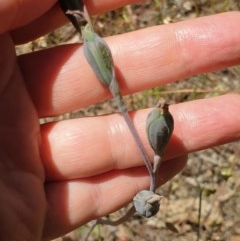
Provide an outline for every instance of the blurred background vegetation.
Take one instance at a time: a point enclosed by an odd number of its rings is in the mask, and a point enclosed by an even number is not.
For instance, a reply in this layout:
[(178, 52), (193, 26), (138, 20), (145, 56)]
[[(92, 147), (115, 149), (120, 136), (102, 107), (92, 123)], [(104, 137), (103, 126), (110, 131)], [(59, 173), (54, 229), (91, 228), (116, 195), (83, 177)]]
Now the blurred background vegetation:
[[(190, 241), (194, 240), (239, 241), (240, 237), (240, 158), (240, 141), (190, 154), (188, 164), (183, 172), (159, 189), (159, 193), (166, 197), (162, 205), (161, 210), (157, 216), (148, 220), (137, 217), (133, 218), (128, 222), (118, 227), (100, 227), (93, 234), (90, 240), (112, 240), (127, 241), (133, 240)], [(240, 10), (240, 0), (153, 0), (131, 5), (93, 17), (94, 26), (97, 32), (102, 36), (114, 35), (160, 24), (167, 24), (222, 12)], [(132, 110), (154, 106), (161, 97), (171, 103), (176, 103), (215, 96), (231, 92), (240, 92), (240, 65), (214, 72), (201, 74), (184, 79), (180, 79), (176, 82), (124, 97), (129, 109)], [(78, 35), (69, 23), (49, 34), (29, 43), (16, 47), (17, 54), (22, 54), (47, 48), (66, 43), (74, 43), (79, 41)], [(45, 119), (40, 121), (57, 120), (110, 113), (116, 110), (111, 100), (80, 110), (75, 111), (56, 118)], [(57, 240), (77, 241), (87, 229), (87, 225)], [(120, 211), (113, 216), (119, 215)]]

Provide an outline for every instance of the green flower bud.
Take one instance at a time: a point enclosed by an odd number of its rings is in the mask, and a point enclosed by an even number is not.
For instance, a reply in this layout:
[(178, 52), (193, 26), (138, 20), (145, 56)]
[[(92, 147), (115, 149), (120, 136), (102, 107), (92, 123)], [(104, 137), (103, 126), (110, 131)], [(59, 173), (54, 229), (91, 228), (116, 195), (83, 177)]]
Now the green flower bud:
[(104, 85), (109, 86), (111, 82), (115, 77), (114, 67), (113, 60), (110, 49), (109, 48), (106, 42), (98, 35), (93, 31), (92, 27), (88, 24), (82, 28), (82, 34), (84, 42), (83, 49), (84, 47), (84, 54), (88, 62), (92, 68), (94, 72), (98, 78)]
[(173, 118), (168, 108), (168, 104), (164, 103), (160, 103), (150, 112), (147, 118), (147, 122), (146, 129), (149, 142), (152, 148), (157, 155), (161, 156), (163, 153), (170, 139), (172, 132), (173, 132), (174, 122)]

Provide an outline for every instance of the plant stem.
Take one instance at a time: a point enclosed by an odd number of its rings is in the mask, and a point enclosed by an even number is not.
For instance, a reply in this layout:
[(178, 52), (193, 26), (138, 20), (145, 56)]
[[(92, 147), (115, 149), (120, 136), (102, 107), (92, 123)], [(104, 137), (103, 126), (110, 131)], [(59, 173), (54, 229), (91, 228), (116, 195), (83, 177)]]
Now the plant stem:
[(104, 225), (116, 226), (123, 223), (129, 219), (136, 211), (134, 206), (132, 205), (128, 211), (127, 211), (125, 215), (120, 218), (116, 220), (104, 219), (98, 219), (94, 221), (86, 234), (81, 240), (82, 241), (87, 241), (94, 228), (99, 224)]
[(153, 172), (151, 185), (150, 186), (150, 191), (156, 192), (155, 191), (157, 187), (157, 182), (159, 169), (162, 162), (162, 160), (161, 156), (160, 156), (156, 154), (154, 156), (154, 164), (153, 169), (152, 173)]
[(120, 92), (120, 87), (119, 89), (118, 83), (115, 78), (114, 78), (109, 86), (110, 91), (117, 105), (119, 110), (125, 121), (133, 137), (141, 155), (144, 162), (148, 171), (152, 182), (153, 177), (152, 166), (146, 151), (143, 145), (135, 127), (130, 117), (127, 109), (123, 100), (123, 98)]

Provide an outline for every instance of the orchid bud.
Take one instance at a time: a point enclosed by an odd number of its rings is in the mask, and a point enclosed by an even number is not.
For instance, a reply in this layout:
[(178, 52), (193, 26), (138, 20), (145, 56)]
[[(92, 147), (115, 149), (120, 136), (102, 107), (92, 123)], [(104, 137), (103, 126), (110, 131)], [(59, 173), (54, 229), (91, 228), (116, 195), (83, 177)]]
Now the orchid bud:
[(94, 72), (98, 78), (104, 85), (109, 86), (111, 82), (115, 77), (115, 75), (112, 55), (110, 50), (106, 42), (98, 35), (93, 31), (92, 27), (88, 24), (82, 28), (82, 34), (84, 42), (83, 49), (84, 47), (84, 54), (88, 62), (92, 68)]
[(139, 192), (134, 196), (133, 201), (135, 209), (139, 214), (147, 218), (149, 218), (153, 216), (159, 211), (160, 205), (160, 201), (162, 197), (163, 196), (160, 196), (151, 191), (147, 190), (143, 190)]
[(161, 156), (163, 153), (170, 139), (172, 132), (173, 132), (174, 122), (173, 118), (168, 108), (169, 105), (165, 103), (160, 103), (150, 112), (147, 118), (147, 122), (146, 129), (149, 142), (152, 148), (157, 155)]

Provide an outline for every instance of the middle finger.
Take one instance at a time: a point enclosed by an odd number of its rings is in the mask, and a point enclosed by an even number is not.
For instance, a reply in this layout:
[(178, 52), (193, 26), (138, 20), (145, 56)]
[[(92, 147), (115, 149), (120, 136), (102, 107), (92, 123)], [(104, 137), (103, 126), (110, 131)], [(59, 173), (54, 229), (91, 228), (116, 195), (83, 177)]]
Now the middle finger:
[[(47, 179), (72, 179), (92, 176), (112, 170), (129, 168), (143, 165), (143, 162), (133, 139), (125, 123), (119, 114), (106, 116), (76, 119), (47, 124), (42, 127), (42, 155), (47, 174)], [(240, 137), (240, 126), (235, 124), (240, 122), (240, 118), (237, 114), (240, 108), (240, 95), (227, 95), (214, 98), (188, 102), (170, 106), (170, 111), (174, 117), (175, 123), (174, 132), (166, 152), (165, 159), (173, 159), (187, 154), (187, 153), (236, 140)], [(153, 152), (149, 146), (145, 132), (145, 124), (146, 116), (149, 110), (143, 110), (132, 113), (132, 117), (141, 139), (150, 157), (153, 158)]]

